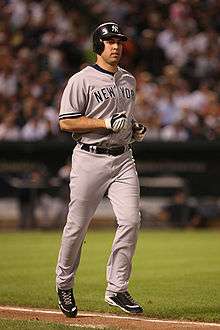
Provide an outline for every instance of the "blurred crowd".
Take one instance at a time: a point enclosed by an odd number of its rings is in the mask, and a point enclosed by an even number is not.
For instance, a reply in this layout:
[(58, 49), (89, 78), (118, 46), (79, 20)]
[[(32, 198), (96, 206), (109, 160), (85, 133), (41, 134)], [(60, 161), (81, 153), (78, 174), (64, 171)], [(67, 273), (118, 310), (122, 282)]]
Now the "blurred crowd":
[(95, 59), (91, 49), (91, 33), (98, 24), (104, 21), (112, 20), (120, 24), (125, 34), (129, 35), (129, 40), (125, 47), (121, 65), (133, 73), (137, 80), (136, 118), (150, 128), (145, 139), (180, 141), (195, 140), (220, 140), (220, 2), (220, 0), (111, 0), (110, 3), (103, 0), (60, 1), (50, 0), (1, 0), (0, 5), (0, 140), (15, 141), (19, 140), (32, 141), (61, 137), (57, 124), (60, 95), (68, 78), (77, 71)]

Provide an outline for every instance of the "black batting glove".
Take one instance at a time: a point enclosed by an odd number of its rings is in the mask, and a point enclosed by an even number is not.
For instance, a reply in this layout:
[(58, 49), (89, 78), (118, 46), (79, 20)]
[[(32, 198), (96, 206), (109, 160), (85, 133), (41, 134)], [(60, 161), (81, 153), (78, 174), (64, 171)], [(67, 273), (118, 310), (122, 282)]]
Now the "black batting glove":
[(132, 127), (133, 135), (132, 133), (132, 138), (134, 141), (141, 142), (144, 138), (147, 132), (147, 128), (143, 125), (139, 123), (135, 122)]

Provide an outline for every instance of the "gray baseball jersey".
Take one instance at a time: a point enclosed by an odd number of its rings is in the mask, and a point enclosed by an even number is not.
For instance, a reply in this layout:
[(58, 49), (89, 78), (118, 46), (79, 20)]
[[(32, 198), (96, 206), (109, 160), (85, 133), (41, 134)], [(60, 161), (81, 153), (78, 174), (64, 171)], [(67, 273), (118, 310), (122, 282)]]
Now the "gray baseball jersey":
[(108, 197), (112, 205), (118, 225), (107, 267), (107, 288), (106, 293), (127, 291), (131, 269), (131, 261), (135, 250), (138, 229), (140, 224), (139, 203), (139, 185), (134, 160), (130, 149), (119, 155), (99, 154), (83, 150), (81, 144), (96, 144), (106, 148), (110, 146), (127, 146), (131, 139), (132, 133), (131, 125), (133, 117), (135, 97), (135, 79), (131, 74), (120, 68), (114, 75), (95, 65), (88, 66), (70, 78), (62, 97), (59, 119), (65, 119), (83, 116), (94, 118), (109, 118), (115, 113), (125, 111), (129, 121), (128, 128), (117, 133), (105, 129), (81, 135), (80, 143), (74, 148), (72, 160), (72, 168), (70, 178), (70, 200), (67, 221), (63, 233), (61, 245), (56, 271), (56, 286), (61, 289), (70, 289), (73, 285), (76, 272), (79, 263), (82, 244), (91, 219), (104, 195)]
[(102, 69), (96, 65), (92, 66), (88, 66), (70, 78), (62, 96), (59, 119), (73, 118), (81, 116), (85, 116), (95, 118), (101, 118), (103, 119), (111, 117), (115, 113), (119, 113), (125, 111), (129, 120), (129, 124), (127, 130), (123, 130), (117, 133), (113, 133), (109, 130), (101, 130), (85, 134), (82, 134), (81, 142), (91, 144), (96, 144), (104, 146), (121, 145), (126, 145), (130, 142), (132, 133), (131, 126), (131, 122), (134, 110), (136, 84), (135, 79), (131, 74), (122, 68), (118, 68), (118, 71), (114, 75)]

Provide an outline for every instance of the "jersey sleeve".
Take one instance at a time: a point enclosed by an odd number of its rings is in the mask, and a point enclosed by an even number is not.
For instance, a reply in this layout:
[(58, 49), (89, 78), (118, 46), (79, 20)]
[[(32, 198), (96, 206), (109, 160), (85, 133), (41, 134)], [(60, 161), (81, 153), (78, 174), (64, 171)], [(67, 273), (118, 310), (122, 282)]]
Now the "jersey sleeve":
[(59, 116), (59, 120), (79, 117), (84, 115), (86, 107), (87, 102), (87, 98), (85, 88), (83, 81), (80, 77), (72, 77), (68, 82), (64, 90), (62, 95), (60, 109)]

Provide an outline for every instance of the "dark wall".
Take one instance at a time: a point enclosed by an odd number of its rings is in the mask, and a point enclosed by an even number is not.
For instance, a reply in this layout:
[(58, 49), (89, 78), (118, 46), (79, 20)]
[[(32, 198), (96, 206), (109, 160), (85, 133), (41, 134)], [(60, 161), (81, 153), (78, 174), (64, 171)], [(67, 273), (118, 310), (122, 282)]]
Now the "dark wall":
[[(138, 170), (140, 176), (177, 175), (184, 178), (188, 181), (191, 193), (198, 196), (213, 195), (220, 196), (220, 142), (199, 142), (181, 143), (153, 142), (148, 142), (136, 143), (133, 148)], [(48, 172), (50, 176), (55, 176), (58, 170), (71, 156), (74, 145), (74, 141), (66, 139), (62, 141), (58, 140), (41, 142), (29, 143), (19, 142), (15, 143), (5, 142), (0, 142), (0, 184), (2, 178), (8, 175), (13, 175), (18, 172), (23, 172), (28, 171), (36, 167), (44, 167)]]
[(176, 175), (182, 178), (186, 179), (191, 194), (197, 196), (205, 196), (209, 195), (220, 196), (220, 142), (211, 142), (203, 141), (205, 142), (194, 141), (192, 142), (177, 143), (171, 142), (152, 142), (137, 144), (135, 146), (134, 154), (137, 161), (137, 166), (139, 175), (147, 176), (170, 175)]

